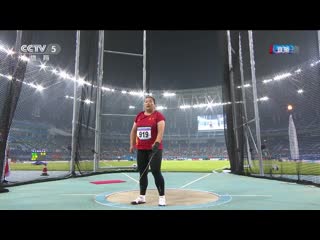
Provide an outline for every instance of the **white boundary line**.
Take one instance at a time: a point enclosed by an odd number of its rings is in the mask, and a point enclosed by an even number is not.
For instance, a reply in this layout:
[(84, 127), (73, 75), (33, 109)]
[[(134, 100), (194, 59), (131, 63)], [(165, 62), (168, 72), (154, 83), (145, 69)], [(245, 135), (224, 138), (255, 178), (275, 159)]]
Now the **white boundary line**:
[(251, 194), (253, 195), (219, 195), (221, 196), (225, 196), (240, 197), (272, 197), (272, 195), (257, 195)]
[(218, 173), (217, 170), (222, 170), (227, 167), (229, 167), (229, 165), (227, 165), (221, 168), (217, 169), (216, 169), (211, 172), (215, 173)]
[(137, 183), (139, 183), (139, 181), (135, 179), (124, 173), (121, 173), (126, 176)]
[(96, 194), (84, 194), (78, 193), (80, 194), (59, 194), (62, 195), (72, 195), (77, 196), (90, 195), (98, 195)]
[(197, 179), (179, 188), (183, 188), (191, 184), (193, 184), (193, 183), (198, 181), (212, 174), (213, 173), (210, 173)]

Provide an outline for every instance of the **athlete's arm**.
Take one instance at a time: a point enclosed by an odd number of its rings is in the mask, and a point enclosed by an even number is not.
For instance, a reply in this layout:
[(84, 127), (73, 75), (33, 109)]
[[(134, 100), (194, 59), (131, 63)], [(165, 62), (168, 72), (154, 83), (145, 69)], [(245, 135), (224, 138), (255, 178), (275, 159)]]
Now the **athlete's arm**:
[(157, 137), (155, 141), (156, 142), (161, 143), (161, 140), (162, 142), (165, 126), (165, 122), (166, 121), (162, 120), (158, 122), (157, 125), (158, 132)]
[(135, 122), (134, 122), (130, 135), (130, 153), (133, 153), (136, 142), (137, 132), (137, 127)]

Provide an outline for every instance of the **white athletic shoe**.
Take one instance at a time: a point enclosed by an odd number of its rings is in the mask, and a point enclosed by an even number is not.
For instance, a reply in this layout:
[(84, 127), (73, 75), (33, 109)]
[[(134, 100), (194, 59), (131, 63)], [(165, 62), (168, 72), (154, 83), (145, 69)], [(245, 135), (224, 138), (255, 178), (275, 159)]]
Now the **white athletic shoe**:
[(143, 204), (146, 202), (145, 197), (146, 196), (140, 196), (142, 195), (138, 196), (135, 200), (131, 202), (132, 205)]
[(161, 196), (160, 198), (159, 196), (159, 201), (158, 205), (161, 206), (166, 206), (166, 201), (165, 196)]

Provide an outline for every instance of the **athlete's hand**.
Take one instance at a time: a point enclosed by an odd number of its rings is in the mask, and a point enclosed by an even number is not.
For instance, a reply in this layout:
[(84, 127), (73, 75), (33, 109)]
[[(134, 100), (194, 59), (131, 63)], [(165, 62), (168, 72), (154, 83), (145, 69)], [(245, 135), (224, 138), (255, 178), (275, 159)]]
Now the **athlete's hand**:
[(157, 152), (160, 144), (159, 142), (155, 142), (152, 146), (152, 150), (154, 153)]
[(132, 153), (134, 152), (134, 146), (130, 146), (129, 152)]

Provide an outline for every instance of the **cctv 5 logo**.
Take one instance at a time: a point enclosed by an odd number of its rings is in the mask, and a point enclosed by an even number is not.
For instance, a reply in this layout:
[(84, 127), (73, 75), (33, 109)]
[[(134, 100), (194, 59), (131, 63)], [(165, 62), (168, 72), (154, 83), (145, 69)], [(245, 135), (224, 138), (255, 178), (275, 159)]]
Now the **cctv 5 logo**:
[(22, 45), (21, 48), (21, 52), (25, 53), (36, 54), (57, 54), (61, 51), (61, 47), (57, 44), (42, 45), (38, 44), (32, 44), (28, 45)]

